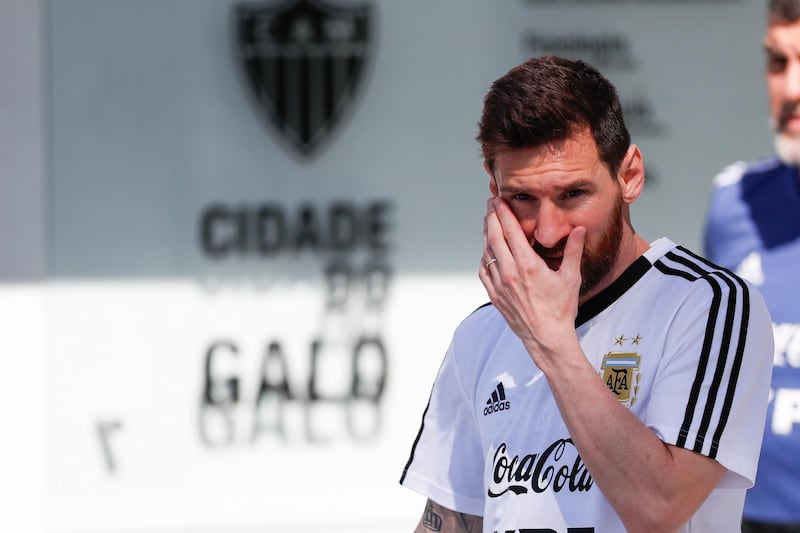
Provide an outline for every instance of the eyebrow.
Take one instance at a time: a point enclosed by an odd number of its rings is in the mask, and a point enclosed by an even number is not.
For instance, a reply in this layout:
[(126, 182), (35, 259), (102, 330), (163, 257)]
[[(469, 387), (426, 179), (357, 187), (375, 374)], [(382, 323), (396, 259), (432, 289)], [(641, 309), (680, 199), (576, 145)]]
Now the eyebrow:
[(762, 47), (765, 54), (780, 58), (784, 58), (789, 59), (795, 57), (800, 57), (800, 50), (794, 46), (788, 48), (766, 42), (762, 42)]

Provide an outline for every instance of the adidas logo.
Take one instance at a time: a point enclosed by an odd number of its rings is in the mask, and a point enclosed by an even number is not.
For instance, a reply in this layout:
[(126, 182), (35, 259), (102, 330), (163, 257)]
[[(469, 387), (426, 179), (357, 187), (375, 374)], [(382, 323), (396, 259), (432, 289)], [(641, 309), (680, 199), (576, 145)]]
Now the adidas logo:
[(491, 394), (490, 398), (486, 402), (486, 406), (483, 412), (484, 416), (486, 416), (496, 412), (510, 409), (510, 401), (506, 400), (505, 390), (502, 381)]

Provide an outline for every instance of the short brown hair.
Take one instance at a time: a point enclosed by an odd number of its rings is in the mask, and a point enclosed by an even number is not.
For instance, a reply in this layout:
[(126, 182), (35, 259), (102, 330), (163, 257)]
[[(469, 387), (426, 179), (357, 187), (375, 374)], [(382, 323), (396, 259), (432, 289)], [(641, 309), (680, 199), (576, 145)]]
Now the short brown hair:
[(797, 0), (768, 0), (768, 16), (770, 20), (772, 20), (784, 23), (793, 23), (800, 20), (800, 2)]
[(498, 154), (509, 150), (544, 146), (565, 141), (582, 129), (589, 128), (596, 143), (600, 159), (607, 165), (612, 175), (615, 176), (630, 144), (630, 136), (624, 122), (623, 113), (616, 90), (612, 84), (595, 69), (586, 63), (552, 56), (546, 56), (531, 59), (513, 68), (493, 83), (485, 98), (477, 139), (481, 146), (482, 154), (490, 169), (494, 170), (494, 160)]

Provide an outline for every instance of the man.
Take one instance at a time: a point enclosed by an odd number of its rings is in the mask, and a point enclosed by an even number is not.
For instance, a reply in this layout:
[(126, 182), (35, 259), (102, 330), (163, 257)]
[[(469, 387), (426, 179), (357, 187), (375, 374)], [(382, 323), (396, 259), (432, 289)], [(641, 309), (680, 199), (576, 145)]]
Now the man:
[(581, 533), (648, 532), (729, 532), (738, 527), (744, 491), (754, 480), (768, 393), (772, 344), (769, 317), (760, 295), (739, 278), (663, 238), (649, 244), (633, 230), (628, 209), (642, 191), (644, 177), (642, 154), (630, 141), (615, 88), (586, 63), (548, 57), (529, 60), (495, 81), (485, 99), (479, 133), (491, 193), (484, 221), (485, 242), (479, 276), (492, 302), (469, 315), (457, 329), (439, 372), (401, 483), (429, 498), (416, 531)]
[(757, 162), (733, 164), (716, 178), (707, 216), (704, 240), (706, 253), (711, 260), (738, 273), (758, 286), (766, 301), (772, 318), (776, 344), (771, 396), (756, 483), (747, 493), (742, 531), (747, 533), (800, 532), (800, 175), (797, 170), (800, 163), (800, 0), (769, 0), (764, 46), (766, 57), (766, 81), (771, 121), (775, 134), (776, 156)]

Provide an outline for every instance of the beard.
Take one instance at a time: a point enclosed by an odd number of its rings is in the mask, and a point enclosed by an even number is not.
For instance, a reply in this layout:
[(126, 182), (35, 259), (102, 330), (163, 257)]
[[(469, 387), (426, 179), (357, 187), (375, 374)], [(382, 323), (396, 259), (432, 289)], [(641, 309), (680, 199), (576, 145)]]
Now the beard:
[(775, 135), (774, 144), (775, 150), (779, 159), (788, 166), (800, 166), (800, 138), (790, 136), (779, 133)]
[[(584, 295), (596, 288), (600, 283), (604, 282), (615, 265), (621, 244), (624, 223), (623, 214), (624, 202), (620, 194), (611, 213), (608, 226), (595, 243), (585, 243), (581, 263), (581, 285), (579, 294)], [(548, 249), (543, 247), (538, 243), (534, 241), (533, 246), (535, 252), (543, 257), (554, 255), (563, 255), (563, 250), (566, 244), (566, 238), (554, 248)]]
[(607, 278), (615, 264), (618, 257), (621, 244), (623, 229), (623, 207), (624, 203), (620, 195), (610, 217), (608, 228), (600, 236), (596, 244), (585, 246), (582, 259), (581, 268), (582, 281), (579, 295), (583, 295), (594, 289)]
[(797, 104), (793, 102), (791, 103), (785, 103), (782, 108), (779, 117), (769, 119), (769, 125), (775, 135), (774, 140), (774, 148), (777, 156), (783, 163), (789, 166), (800, 166), (800, 137), (789, 134), (783, 131), (788, 120), (795, 111)]

